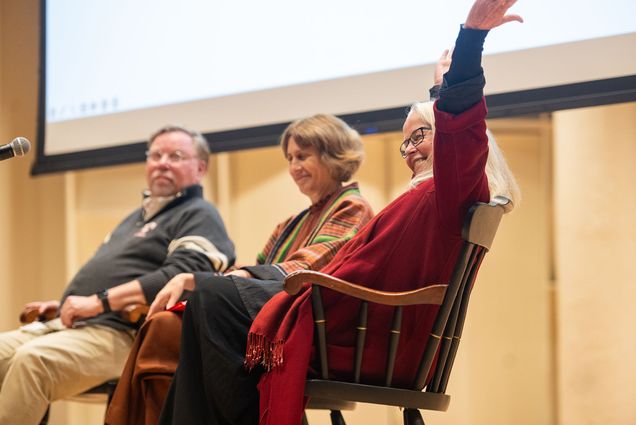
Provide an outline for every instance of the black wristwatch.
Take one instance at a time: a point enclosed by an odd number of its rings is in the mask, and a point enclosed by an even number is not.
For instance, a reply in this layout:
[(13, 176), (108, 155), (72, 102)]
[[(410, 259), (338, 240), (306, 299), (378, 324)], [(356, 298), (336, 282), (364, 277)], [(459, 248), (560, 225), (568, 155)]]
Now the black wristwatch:
[(112, 311), (111, 310), (110, 304), (108, 298), (108, 289), (104, 289), (96, 293), (98, 299), (101, 300), (103, 307), (103, 313), (107, 313)]

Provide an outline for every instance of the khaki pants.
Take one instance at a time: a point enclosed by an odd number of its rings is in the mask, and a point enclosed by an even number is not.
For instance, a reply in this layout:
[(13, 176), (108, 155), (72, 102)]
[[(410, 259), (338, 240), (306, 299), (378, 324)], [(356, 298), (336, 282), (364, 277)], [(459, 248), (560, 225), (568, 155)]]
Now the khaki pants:
[(53, 401), (81, 393), (92, 387), (119, 376), (124, 365), (133, 340), (132, 332), (122, 331), (103, 326), (87, 326), (76, 329), (69, 329), (62, 326), (58, 318), (44, 324), (32, 324), (15, 331), (0, 333), (0, 425), (38, 425), (49, 404)]

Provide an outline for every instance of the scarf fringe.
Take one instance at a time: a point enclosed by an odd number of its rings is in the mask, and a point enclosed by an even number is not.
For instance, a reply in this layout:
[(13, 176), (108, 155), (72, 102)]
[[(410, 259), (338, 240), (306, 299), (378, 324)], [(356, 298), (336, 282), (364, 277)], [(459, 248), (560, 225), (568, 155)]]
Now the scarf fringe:
[(250, 371), (256, 366), (260, 364), (268, 371), (280, 366), (283, 362), (283, 348), (284, 342), (282, 339), (277, 341), (271, 341), (268, 337), (256, 333), (250, 332), (248, 335), (246, 353), (244, 364), (245, 368)]

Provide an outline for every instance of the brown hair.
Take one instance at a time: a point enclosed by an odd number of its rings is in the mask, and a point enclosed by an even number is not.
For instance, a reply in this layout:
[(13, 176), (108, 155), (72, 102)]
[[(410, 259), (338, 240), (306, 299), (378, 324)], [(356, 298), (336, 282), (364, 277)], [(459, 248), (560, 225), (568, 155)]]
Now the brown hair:
[(302, 148), (313, 147), (319, 152), (321, 161), (325, 164), (334, 178), (342, 182), (349, 180), (358, 169), (364, 158), (364, 151), (359, 134), (341, 119), (329, 114), (318, 114), (313, 116), (295, 121), (286, 128), (281, 137), (281, 145), (284, 155), (287, 155), (287, 149), (290, 138), (294, 138), (295, 143)]

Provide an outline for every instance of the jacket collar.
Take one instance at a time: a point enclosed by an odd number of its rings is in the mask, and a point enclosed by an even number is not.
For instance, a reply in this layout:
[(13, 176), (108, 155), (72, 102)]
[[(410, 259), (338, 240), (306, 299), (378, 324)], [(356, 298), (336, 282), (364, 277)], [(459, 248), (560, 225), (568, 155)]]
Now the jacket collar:
[(173, 196), (163, 197), (153, 197), (147, 189), (143, 191), (142, 209), (141, 214), (144, 221), (147, 221), (156, 216), (160, 213), (181, 203), (193, 198), (202, 198), (203, 190), (201, 185), (196, 184), (183, 189)]

